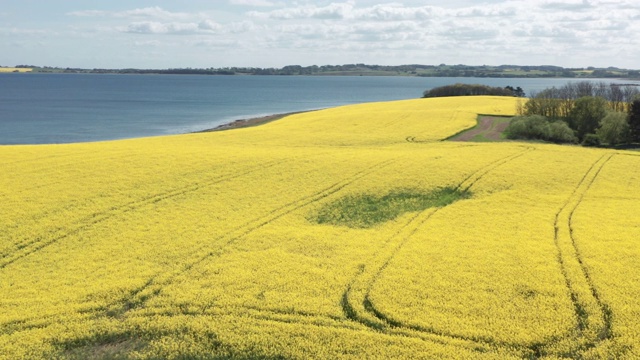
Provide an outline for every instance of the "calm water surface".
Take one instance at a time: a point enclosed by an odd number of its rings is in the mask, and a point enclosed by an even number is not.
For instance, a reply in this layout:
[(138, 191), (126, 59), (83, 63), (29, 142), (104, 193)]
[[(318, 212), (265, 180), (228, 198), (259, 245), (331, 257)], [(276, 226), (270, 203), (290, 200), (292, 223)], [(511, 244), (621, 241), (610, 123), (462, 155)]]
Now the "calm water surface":
[(494, 86), (520, 86), (528, 93), (552, 86), (560, 86), (571, 80), (564, 79), (516, 79), (385, 77), (227, 76), (120, 75), (64, 74), (10, 74), (0, 74), (0, 144), (36, 144), (82, 142), (184, 133), (211, 128), (237, 119), (365, 102), (420, 98), (424, 90), (453, 83), (478, 83)]

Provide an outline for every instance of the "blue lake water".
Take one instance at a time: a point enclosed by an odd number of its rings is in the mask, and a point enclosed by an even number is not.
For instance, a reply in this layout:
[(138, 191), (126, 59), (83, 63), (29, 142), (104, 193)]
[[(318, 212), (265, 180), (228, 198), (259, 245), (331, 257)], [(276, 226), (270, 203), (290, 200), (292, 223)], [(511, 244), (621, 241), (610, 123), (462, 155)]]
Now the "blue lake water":
[[(0, 74), (0, 144), (36, 144), (96, 141), (183, 133), (207, 129), (238, 119), (366, 102), (419, 98), (426, 89), (456, 83), (478, 83), (493, 86), (520, 86), (528, 93), (554, 86), (560, 86), (572, 80), (564, 79), (433, 78), (404, 77), (244, 76), (113, 75), (71, 74)], [(634, 83), (638, 82), (606, 79), (605, 82)]]

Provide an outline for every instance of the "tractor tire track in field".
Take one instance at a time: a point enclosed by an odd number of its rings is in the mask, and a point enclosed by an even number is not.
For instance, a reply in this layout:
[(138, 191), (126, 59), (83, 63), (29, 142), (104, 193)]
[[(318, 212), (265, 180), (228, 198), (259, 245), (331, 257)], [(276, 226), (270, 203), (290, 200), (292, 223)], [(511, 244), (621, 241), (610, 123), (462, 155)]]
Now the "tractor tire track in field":
[[(58, 207), (46, 209), (44, 211), (33, 213), (30, 217), (22, 219), (0, 230), (7, 233), (23, 226), (28, 226), (33, 223), (37, 223), (42, 220), (46, 220), (50, 216), (63, 211), (77, 211), (78, 207), (82, 206), (83, 202), (77, 201), (73, 200), (63, 203)], [(73, 174), (67, 179), (54, 181), (46, 184), (42, 184), (17, 191), (14, 195), (58, 184), (62, 184), (72, 180), (76, 182), (81, 182), (87, 180), (84, 178), (78, 178)], [(22, 241), (14, 242), (9, 246), (17, 247), (19, 251), (35, 241), (27, 239)], [(200, 169), (195, 171), (183, 172), (177, 178), (183, 179), (190, 176), (201, 174), (208, 171)], [(93, 200), (102, 198), (99, 192), (90, 197), (82, 198), (84, 202)], [(2, 260), (9, 252), (5, 249), (0, 249), (0, 265)], [(157, 195), (150, 195), (141, 199), (131, 201), (126, 204), (131, 204)], [(122, 156), (118, 157), (119, 160), (134, 156)], [(58, 232), (64, 230), (59, 228), (49, 232)], [(262, 166), (267, 166), (273, 161), (269, 161)], [(214, 180), (220, 178), (218, 175)], [(101, 176), (95, 174), (92, 176)], [(174, 190), (166, 190), (169, 192)]]
[[(401, 323), (385, 317), (382, 313), (377, 311), (367, 296), (363, 302), (364, 307), (371, 313), (380, 320), (381, 327), (378, 330), (404, 336), (417, 337), (425, 340), (441, 342), (441, 343), (452, 344), (446, 339), (461, 340), (467, 340), (471, 342), (478, 342), (479, 349), (494, 348), (496, 346), (504, 346), (513, 347), (513, 344), (503, 344), (492, 341), (483, 341), (483, 339), (470, 339), (453, 336), (446, 334), (440, 334), (432, 329), (425, 329), (417, 327), (408, 327)], [(305, 321), (286, 318), (281, 318), (286, 315), (299, 315), (305, 318), (309, 316), (326, 317), (328, 321), (335, 321), (335, 318), (327, 315), (318, 315), (302, 313), (289, 313), (282, 311), (246, 307), (250, 310), (255, 310), (256, 314), (245, 314), (243, 315), (260, 321), (290, 323), (298, 323), (319, 326), (337, 328), (343, 328), (348, 327), (337, 324), (316, 324), (311, 320)], [(569, 208), (570, 200), (558, 211), (557, 218), (562, 211), (566, 209), (571, 209), (570, 213), (568, 226), (571, 227), (571, 220), (574, 213), (587, 192), (606, 163), (613, 156), (611, 156), (602, 163), (597, 166), (598, 162), (594, 163), (590, 169), (589, 169), (570, 197), (576, 197), (580, 198), (573, 208)], [(491, 170), (487, 170), (488, 167), (496, 168), (501, 165), (493, 163), (487, 167), (483, 168), (468, 176), (459, 186), (468, 189), (483, 176)], [(410, 219), (394, 236), (398, 236), (404, 231), (411, 229), (410, 235), (414, 234), (418, 231), (420, 226), (426, 222), (433, 213), (426, 214), (426, 218), (415, 229), (411, 225), (417, 223), (419, 214)], [(179, 312), (175, 313), (159, 313), (153, 315), (155, 316), (175, 316), (186, 315)], [(370, 327), (376, 328), (377, 327), (347, 316), (349, 318)], [(586, 187), (583, 192), (579, 192), (579, 188), (584, 182)], [(145, 314), (137, 314), (131, 313), (132, 317), (148, 316)], [(204, 312), (202, 313), (186, 314), (187, 315), (200, 315), (205, 316), (208, 314)], [(594, 295), (598, 293), (593, 286), (591, 288)], [(229, 309), (229, 315), (236, 315), (236, 313)], [(576, 247), (575, 238), (572, 237), (573, 246)], [(588, 278), (588, 273), (584, 267), (583, 270)], [(588, 176), (589, 174), (595, 172), (593, 177)], [(385, 268), (391, 259), (384, 264)], [(402, 333), (405, 328), (408, 332)], [(525, 155), (523, 154), (515, 154), (519, 156)], [(144, 286), (150, 286), (149, 282)], [(577, 248), (575, 252), (579, 255)], [(579, 260), (583, 267), (582, 260)], [(223, 313), (226, 310), (220, 309)], [(610, 324), (607, 330), (610, 331)], [(506, 158), (501, 160), (505, 162)], [(464, 184), (468, 182), (471, 184)], [(485, 171), (480, 175), (483, 170)]]
[(129, 293), (127, 297), (108, 306), (107, 315), (114, 316), (121, 316), (132, 309), (141, 307), (151, 299), (161, 293), (162, 289), (168, 285), (177, 277), (187, 272), (199, 264), (212, 258), (220, 256), (226, 252), (228, 248), (239, 240), (253, 232), (284, 216), (338, 192), (349, 185), (393, 163), (395, 159), (390, 159), (378, 163), (373, 166), (357, 172), (353, 175), (337, 182), (314, 193), (283, 205), (264, 215), (249, 221), (224, 235), (218, 237), (216, 243), (223, 242), (214, 249), (203, 246), (193, 252), (188, 256), (191, 260), (184, 262), (176, 271), (165, 273), (160, 273), (152, 277), (142, 286)]
[[(274, 220), (311, 203), (333, 194), (356, 181), (367, 176), (381, 168), (389, 165), (394, 162), (394, 158), (380, 163), (358, 172), (353, 175), (315, 193), (279, 207), (268, 214), (249, 221), (233, 230), (236, 234), (226, 246), (230, 245), (236, 240), (265, 225)], [(97, 308), (81, 310), (80, 312), (88, 316), (105, 315), (112, 317), (117, 317), (136, 307), (141, 305), (152, 297), (159, 294), (161, 288), (157, 287), (161, 274), (157, 274), (149, 279), (142, 285), (134, 289), (125, 297)], [(187, 264), (178, 271), (171, 274), (173, 278), (189, 270), (206, 259), (215, 255), (221, 255), (224, 249), (217, 249), (217, 252), (205, 249), (201, 247), (192, 253), (192, 257), (199, 254), (200, 258)], [(41, 317), (30, 319), (19, 320), (20, 326), (14, 326), (14, 332), (23, 331), (33, 327), (40, 327), (45, 326)], [(307, 200), (303, 205), (299, 204), (302, 200)], [(51, 322), (55, 321), (55, 316), (51, 316)], [(265, 169), (264, 164), (259, 169)], [(297, 204), (292, 210), (290, 207)], [(32, 321), (38, 324), (33, 326)], [(281, 210), (287, 210), (284, 214)], [(252, 224), (254, 228), (249, 228)]]
[[(571, 224), (573, 214), (603, 168), (615, 154), (605, 154), (594, 163), (587, 171), (561, 209), (556, 213), (554, 225), (555, 232), (554, 241), (558, 250), (558, 260), (570, 294), (577, 321), (576, 328), (578, 332), (579, 347), (570, 351), (574, 354), (595, 347), (600, 342), (612, 338), (611, 326), (612, 312), (609, 306), (603, 302), (592, 280), (579, 252)], [(565, 338), (550, 338), (544, 342), (526, 346), (518, 344), (499, 342), (494, 339), (479, 337), (470, 337), (447, 333), (436, 329), (404, 324), (391, 318), (376, 308), (369, 296), (370, 291), (377, 278), (391, 260), (391, 257), (380, 269), (369, 284), (364, 296), (361, 300), (364, 311), (380, 320), (375, 326), (380, 329), (384, 329), (390, 326), (394, 328), (402, 328), (486, 344), (512, 348), (527, 351), (534, 358), (550, 355), (547, 349)], [(476, 182), (499, 164), (495, 164), (480, 170), (470, 176), (462, 182), (460, 187), (467, 191)], [(417, 227), (421, 227), (428, 219), (433, 214), (429, 214)], [(416, 229), (402, 242), (405, 243), (418, 230)], [(344, 301), (348, 300), (348, 294), (345, 293)], [(582, 285), (582, 292), (577, 288)], [(572, 333), (567, 337), (573, 337)]]
[[(366, 327), (398, 336), (409, 337), (442, 344), (461, 346), (465, 348), (483, 352), (495, 349), (497, 345), (514, 348), (513, 344), (497, 344), (493, 341), (482, 342), (478, 340), (452, 336), (434, 331), (430, 332), (423, 329), (418, 329), (400, 326), (389, 329), (386, 322), (377, 319), (378, 323), (373, 323), (366, 321), (356, 321), (357, 323), (364, 324)], [(345, 324), (335, 323), (337, 319), (331, 316), (284, 310), (263, 309), (244, 305), (246, 306), (232, 306), (232, 310), (227, 310), (229, 315), (237, 315), (237, 309), (251, 310), (251, 314), (242, 314), (258, 321), (266, 321), (312, 325), (312, 326), (332, 328), (354, 328)], [(499, 160), (471, 174), (458, 185), (463, 186), (467, 189), (477, 182), (485, 174), (492, 169), (525, 154), (535, 148), (528, 148), (523, 151)], [(197, 316), (206, 315), (212, 312), (219, 314), (226, 311), (220, 308), (213, 310), (192, 311), (182, 312), (171, 308), (156, 308), (151, 312), (145, 312), (140, 314), (132, 313), (131, 317), (158, 316), (173, 316), (188, 315)], [(418, 220), (420, 213), (413, 217), (398, 230), (391, 238), (398, 236), (408, 228), (412, 235), (419, 230), (420, 225), (413, 226)], [(319, 324), (316, 319), (324, 319), (332, 324)], [(343, 295), (342, 303), (344, 312), (348, 312), (343, 306), (349, 306)], [(436, 212), (432, 210), (427, 215), (427, 219), (423, 219), (422, 224)], [(519, 348), (520, 353), (525, 353), (529, 349)], [(301, 318), (293, 318), (297, 314)], [(283, 318), (291, 315), (292, 318)], [(350, 321), (354, 319), (347, 316)]]
[[(181, 311), (174, 308), (156, 307), (151, 311), (146, 311), (142, 313), (132, 313), (127, 315), (129, 319), (141, 319), (163, 317), (173, 318), (182, 316), (199, 317), (216, 317), (225, 316), (242, 317), (261, 322), (272, 323), (293, 324), (333, 330), (350, 330), (354, 331), (371, 330), (370, 328), (358, 322), (348, 321), (343, 317), (292, 310), (268, 309), (247, 305), (233, 305), (228, 307), (212, 307), (204, 311), (193, 310)], [(450, 337), (401, 329), (396, 329), (390, 333), (380, 332), (383, 334), (403, 337), (450, 346), (456, 346), (471, 350), (482, 352), (488, 352), (492, 350), (496, 350), (495, 346), (489, 346), (471, 341), (456, 339)]]
[[(32, 214), (31, 216), (6, 227), (2, 230), (7, 232), (15, 229), (27, 224), (40, 221), (54, 214), (64, 211), (72, 210), (76, 211), (78, 206), (82, 206), (82, 202), (75, 201), (70, 201), (55, 208), (47, 209), (41, 212)], [(69, 175), (69, 179), (59, 179), (50, 183), (42, 184), (17, 191), (14, 195), (58, 184), (63, 184), (71, 180), (75, 182), (81, 182), (87, 180), (84, 178), (77, 178), (77, 176), (72, 174), (73, 175)], [(197, 175), (207, 171), (205, 170), (196, 170), (198, 171), (193, 171), (181, 173), (177, 178), (183, 179), (189, 176)], [(82, 198), (83, 201), (101, 199), (100, 192), (91, 197)], [(156, 195), (149, 195), (140, 199), (131, 201), (126, 204), (120, 206), (126, 206)], [(31, 241), (23, 241), (21, 242), (14, 242), (13, 245), (22, 248)], [(0, 260), (7, 255), (6, 251), (0, 250)], [(262, 166), (267, 166), (272, 162), (268, 162)], [(99, 175), (93, 174), (92, 176), (101, 176)], [(217, 176), (214, 180), (219, 178), (221, 176)], [(167, 190), (166, 192), (174, 191), (172, 190)], [(118, 159), (126, 158), (124, 156)], [(63, 229), (57, 229), (58, 232)]]
[[(419, 144), (420, 143), (433, 143), (433, 141), (431, 140), (419, 140), (417, 136), (408, 136), (404, 138), (406, 142)], [(450, 118), (450, 122), (453, 122), (458, 115), (462, 112), (458, 106), (452, 113), (451, 117)], [(448, 137), (444, 139), (439, 140), (442, 141), (449, 139), (451, 137)], [(470, 129), (466, 129), (462, 132), (469, 130)]]
[[(349, 329), (358, 329), (348, 323), (340, 323), (341, 318), (330, 316), (295, 312), (264, 309), (243, 306), (239, 307), (233, 306), (231, 311), (220, 308), (193, 313), (186, 313), (172, 309), (161, 310), (165, 307), (148, 309), (152, 312), (147, 311), (139, 313), (127, 313), (127, 316), (133, 318), (152, 316), (178, 316), (185, 315), (212, 316), (211, 311), (217, 315), (227, 313), (231, 315), (238, 315), (247, 317), (257, 321), (303, 324), (319, 327)], [(397, 336), (408, 337), (430, 342), (457, 346), (482, 352), (495, 350), (495, 344), (478, 342), (473, 340), (420, 331), (405, 327), (393, 327), (387, 333)], [(114, 316), (121, 316), (130, 309), (141, 305), (149, 299), (142, 294), (145, 290), (153, 296), (160, 293), (161, 288), (148, 291), (158, 281), (158, 277), (154, 277), (146, 282), (143, 286), (131, 292), (132, 301), (135, 296), (142, 303), (126, 302), (120, 310), (112, 307), (107, 311), (107, 315)], [(477, 176), (481, 172), (487, 168), (482, 168), (464, 179), (459, 185), (467, 189), (477, 182), (488, 170)], [(361, 178), (376, 170), (349, 180), (342, 184), (338, 183), (331, 186), (334, 191), (326, 194), (316, 193), (323, 196), (306, 203), (309, 204), (323, 197), (329, 196)], [(396, 236), (408, 229), (413, 233), (417, 232), (420, 225), (414, 228), (411, 225), (416, 223), (419, 214), (411, 219), (396, 232)], [(487, 166), (494, 168), (525, 154), (531, 148), (524, 151), (497, 161)], [(186, 266), (184, 272), (215, 254), (210, 251), (204, 258)], [(249, 314), (238, 314), (236, 310), (245, 308), (252, 312)], [(318, 321), (308, 318), (311, 316), (320, 319), (325, 318), (327, 323)], [(278, 218), (287, 214), (283, 213), (272, 220), (264, 222), (261, 227)], [(103, 309), (94, 309), (89, 315), (93, 317), (101, 314), (94, 311)], [(256, 229), (245, 229), (245, 234), (240, 237), (248, 234)], [(380, 167), (388, 165), (391, 161), (377, 165)], [(294, 315), (300, 315), (303, 319), (293, 319)], [(302, 204), (288, 213), (307, 205)], [(237, 228), (239, 231), (247, 225)], [(430, 213), (425, 221), (434, 213)], [(372, 328), (368, 324), (364, 323), (367, 327)], [(223, 253), (221, 248), (219, 254)], [(338, 184), (339, 188), (335, 188)]]
[[(159, 311), (153, 312), (153, 316), (168, 317), (185, 315), (200, 316), (210, 316), (227, 315), (248, 317), (257, 321), (287, 323), (302, 324), (318, 327), (349, 329), (357, 329), (347, 323), (343, 324), (336, 322), (336, 318), (328, 315), (324, 315), (275, 310), (271, 309), (262, 309), (258, 307), (242, 306), (238, 307), (234, 306), (229, 309), (219, 308), (200, 312), (186, 313), (169, 309), (163, 311), (159, 308), (154, 308)], [(417, 327), (412, 328), (385, 318), (383, 313), (373, 314), (381, 320), (383, 325), (379, 328), (372, 326), (381, 332), (450, 345), (454, 345), (483, 352), (496, 348), (496, 346), (514, 348), (512, 344), (504, 344), (493, 341), (484, 341), (477, 339), (469, 339), (456, 337)], [(467, 185), (466, 190), (470, 187), (489, 171), (485, 171), (482, 176), (476, 176), (483, 168), (467, 177), (461, 184), (461, 186)], [(531, 359), (542, 355), (534, 348), (527, 348), (517, 347), (513, 349), (526, 353)], [(398, 235), (415, 223), (418, 216), (417, 214), (398, 230), (394, 236)], [(377, 312), (367, 297), (368, 303), (364, 304), (370, 312)], [(601, 165), (587, 187), (590, 188), (604, 164)], [(147, 313), (131, 313), (131, 317), (144, 317), (150, 315)], [(238, 313), (239, 309), (247, 309), (250, 313)], [(372, 328), (370, 324), (356, 320), (357, 322)], [(572, 216), (579, 204), (575, 205), (571, 213)], [(310, 318), (311, 317), (318, 319), (325, 318), (327, 322)], [(589, 173), (596, 164), (593, 164), (585, 176)], [(418, 228), (411, 230), (411, 234), (416, 233)], [(568, 206), (568, 201), (558, 213)], [(581, 201), (588, 188), (580, 196)], [(472, 184), (464, 184), (465, 180)], [(532, 350), (536, 352), (530, 356)], [(581, 185), (586, 179), (580, 181)], [(432, 213), (426, 216), (431, 217)]]
[[(512, 348), (524, 353), (531, 353), (532, 349), (524, 345), (497, 341), (493, 338), (465, 336), (431, 328), (409, 325), (396, 321), (387, 316), (377, 309), (369, 297), (370, 292), (378, 278), (399, 252), (430, 218), (442, 208), (436, 208), (421, 212), (413, 217), (387, 241), (390, 245), (388, 249), (381, 254), (375, 254), (367, 264), (361, 266), (358, 273), (348, 286), (342, 296), (341, 303), (344, 315), (349, 319), (363, 324), (372, 329), (388, 333), (401, 333), (405, 332), (416, 333), (426, 336), (434, 336), (459, 341), (470, 342), (481, 348), (492, 347), (505, 347)], [(527, 147), (523, 150), (498, 160), (475, 171), (465, 178), (456, 186), (456, 190), (467, 191), (488, 173), (496, 168), (516, 159), (536, 149), (532, 147)]]
[(460, 190), (464, 192), (469, 190), (472, 186), (489, 172), (500, 166), (504, 165), (504, 164), (522, 156), (529, 152), (536, 150), (534, 147), (526, 147), (523, 151), (499, 160), (471, 174), (458, 184), (455, 190)]
[[(577, 315), (582, 316), (581, 321), (582, 328), (581, 335), (587, 341), (583, 344), (587, 348), (591, 348), (596, 347), (598, 343), (613, 337), (612, 328), (612, 313), (611, 309), (602, 299), (583, 260), (583, 256), (580, 252), (574, 232), (573, 223), (573, 217), (575, 212), (582, 202), (585, 196), (592, 186), (605, 166), (616, 154), (607, 154), (600, 158), (587, 172), (566, 204), (556, 216), (556, 221), (562, 217), (563, 224), (562, 225), (568, 232), (571, 248), (571, 256), (575, 258), (579, 266), (580, 274), (587, 285), (592, 300), (597, 305), (595, 314), (587, 312), (585, 313), (577, 312)], [(580, 299), (576, 290), (569, 288), (572, 292), (572, 299), (576, 298), (575, 304), (577, 310), (581, 307), (587, 307), (580, 303)], [(561, 224), (555, 224), (556, 228), (556, 242), (560, 243), (558, 227)], [(589, 317), (597, 317), (597, 326), (594, 328), (589, 328), (594, 322)], [(567, 283), (571, 286), (573, 279), (567, 278)], [(559, 245), (558, 249), (561, 254), (562, 249)], [(560, 214), (564, 212), (569, 215)], [(565, 236), (562, 240), (566, 240)]]
[(571, 224), (573, 214), (577, 208), (606, 163), (615, 155), (606, 153), (591, 165), (574, 189), (572, 193), (556, 214), (554, 222), (554, 241), (557, 251), (557, 260), (560, 266), (574, 309), (577, 321), (576, 327), (578, 347), (575, 351), (582, 351), (596, 346), (600, 342), (611, 337), (611, 312), (608, 306), (602, 302), (597, 292), (578, 251)]
[(89, 215), (80, 220), (75, 228), (71, 229), (62, 229), (62, 234), (55, 235), (48, 239), (37, 237), (31, 241), (24, 243), (17, 244), (18, 251), (9, 252), (0, 254), (0, 270), (11, 264), (40, 250), (67, 238), (80, 233), (95, 225), (110, 219), (117, 215), (129, 212), (154, 203), (194, 192), (207, 187), (250, 174), (260, 170), (278, 165), (287, 161), (283, 160), (281, 161), (273, 161), (246, 169), (236, 173), (228, 174), (219, 176), (211, 180), (200, 183), (192, 184), (181, 188), (173, 189), (160, 193), (144, 197), (124, 204), (113, 206), (108, 209), (96, 212)]
[[(237, 306), (228, 309), (219, 308), (214, 311), (204, 313), (198, 312), (175, 312), (170, 311), (160, 312), (155, 312), (151, 315), (155, 318), (171, 318), (187, 316), (191, 317), (193, 316), (219, 319), (221, 316), (242, 317), (258, 322), (263, 323), (265, 327), (272, 323), (289, 324), (304, 326), (308, 326), (330, 330), (362, 331), (369, 329), (356, 322), (345, 322), (343, 318), (337, 319), (333, 317), (325, 315), (309, 314), (302, 312), (286, 312), (269, 309), (262, 309), (255, 307)], [(497, 348), (491, 347), (484, 345), (461, 340), (453, 340), (447, 337), (406, 331), (396, 331), (392, 334), (395, 336), (412, 339), (449, 346), (454, 346), (483, 353), (489, 352)], [(132, 314), (130, 318), (144, 319), (148, 317), (148, 314)], [(380, 334), (388, 335), (381, 332)]]

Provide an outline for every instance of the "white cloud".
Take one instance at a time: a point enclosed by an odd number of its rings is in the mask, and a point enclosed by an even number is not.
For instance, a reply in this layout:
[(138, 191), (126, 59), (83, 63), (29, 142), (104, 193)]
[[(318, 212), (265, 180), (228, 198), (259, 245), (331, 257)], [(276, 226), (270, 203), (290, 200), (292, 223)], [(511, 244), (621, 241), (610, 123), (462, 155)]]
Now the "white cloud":
[(255, 29), (254, 23), (248, 21), (238, 22), (223, 25), (208, 19), (198, 22), (167, 22), (147, 21), (133, 22), (119, 31), (127, 33), (142, 34), (158, 34), (181, 35), (192, 35), (231, 34), (235, 34), (247, 32)]
[(313, 42), (313, 46), (331, 51), (335, 49), (357, 49), (363, 51), (388, 48), (423, 49), (430, 47), (444, 52), (464, 48), (487, 52), (502, 52), (508, 49), (525, 60), (531, 58), (525, 55), (535, 52), (560, 54), (559, 49), (570, 49), (577, 54), (580, 46), (596, 39), (611, 41), (617, 37), (628, 41), (634, 17), (638, 14), (631, 2), (619, 3), (593, 0), (583, 1), (513, 0), (479, 6), (405, 6), (399, 3), (359, 6), (354, 2), (334, 2), (325, 6), (312, 5), (302, 1), (301, 5), (261, 12), (250, 12), (251, 16), (271, 30), (271, 36), (264, 37), (269, 46), (287, 48)]
[(194, 16), (193, 14), (178, 12), (173, 12), (167, 11), (159, 7), (147, 7), (143, 8), (139, 8), (123, 11), (111, 11), (91, 10), (73, 11), (66, 14), (70, 16), (85, 17), (105, 17), (128, 18), (141, 18), (162, 19), (166, 20), (175, 19), (187, 19)]
[(67, 15), (71, 16), (84, 17), (96, 17), (107, 16), (111, 13), (105, 11), (95, 10), (82, 10), (80, 11), (75, 11), (67, 13)]
[(0, 28), (0, 34), (5, 34), (11, 36), (19, 36), (23, 35), (30, 36), (39, 36), (56, 35), (44, 29), (21, 28), (11, 27), (13, 28)]
[(128, 25), (126, 32), (130, 33), (147, 34), (194, 34), (198, 32), (200, 26), (196, 23), (164, 23), (149, 21), (142, 22), (135, 22)]
[(148, 7), (144, 8), (136, 9), (126, 11), (118, 12), (114, 13), (114, 16), (123, 17), (143, 17), (161, 19), (182, 19), (190, 17), (190, 15), (186, 13), (173, 12), (167, 11), (159, 7)]
[(150, 40), (148, 41), (135, 41), (133, 44), (137, 47), (158, 47), (162, 45), (162, 44), (160, 41), (156, 40)]
[(266, 17), (279, 20), (298, 19), (307, 19), (311, 18), (318, 19), (341, 19), (349, 17), (350, 14), (354, 7), (355, 2), (350, 1), (343, 3), (332, 3), (326, 6), (319, 6), (311, 5), (274, 10), (268, 13), (252, 12), (250, 14), (260, 17)]
[(216, 39), (205, 39), (201, 40), (197, 40), (190, 43), (191, 46), (199, 47), (212, 48), (218, 48), (216, 49), (225, 48), (236, 48), (240, 46), (239, 42), (234, 40)]
[(470, 40), (473, 41), (480, 41), (493, 39), (498, 37), (499, 33), (496, 29), (479, 29), (473, 26), (453, 26), (449, 28), (440, 32), (439, 35), (446, 38), (451, 39), (455, 41), (462, 41), (466, 42)]
[(525, 38), (531, 44), (536, 44), (536, 38), (565, 43), (591, 37), (602, 37), (606, 32), (608, 40), (617, 37), (627, 37), (632, 25), (640, 15), (640, 5), (630, 0), (511, 0), (481, 5), (461, 5), (454, 3), (442, 5), (406, 6), (401, 3), (382, 3), (376, 4), (371, 1), (335, 1), (322, 5), (309, 1), (296, 1), (287, 6), (279, 2), (264, 0), (227, 0), (230, 5), (280, 7), (269, 11), (252, 11), (244, 14), (244, 20), (219, 23), (200, 13), (171, 12), (160, 7), (146, 7), (123, 11), (110, 12), (91, 10), (73, 12), (68, 15), (119, 18), (134, 20), (124, 27), (125, 32), (143, 34), (181, 34), (185, 35), (224, 34), (228, 36), (239, 36), (244, 33), (252, 33), (256, 42), (264, 41), (271, 46), (284, 46), (284, 42), (295, 43), (295, 39), (317, 40), (316, 47), (334, 46), (336, 38), (348, 42), (411, 41), (429, 34), (431, 42), (455, 44), (467, 44), (471, 41), (495, 42), (499, 40), (518, 43)]
[(250, 21), (244, 20), (246, 21), (235, 22), (225, 25), (224, 30), (227, 32), (236, 34), (254, 31), (260, 29), (260, 27), (255, 24), (251, 21)]
[(235, 5), (253, 6), (256, 7), (271, 7), (276, 6), (276, 4), (270, 1), (262, 0), (230, 0), (230, 4)]
[[(209, 7), (184, 12), (178, 7), (167, 8), (142, 6), (120, 11), (88, 10), (70, 12), (68, 20), (78, 26), (69, 25), (58, 33), (67, 32), (90, 33), (96, 38), (112, 36), (130, 39), (129, 43), (174, 53), (180, 44), (200, 49), (235, 48), (235, 54), (247, 53), (239, 59), (253, 58), (258, 67), (262, 61), (280, 61), (306, 58), (309, 63), (326, 63), (332, 59), (343, 59), (348, 62), (370, 56), (373, 62), (384, 62), (385, 58), (409, 62), (440, 63), (454, 58), (457, 64), (504, 59), (505, 63), (527, 63), (549, 58), (545, 63), (571, 66), (593, 57), (591, 64), (610, 62), (611, 57), (597, 56), (603, 53), (613, 54), (624, 53), (626, 59), (640, 58), (640, 40), (633, 36), (640, 28), (640, 1), (633, 0), (487, 0), (482, 4), (469, 0), (430, 1), (366, 0), (227, 0), (216, 2), (197, 2)], [(51, 31), (32, 24), (33, 28), (15, 36), (37, 36), (37, 30), (50, 37)], [(161, 35), (166, 37), (158, 43), (147, 42), (143, 39), (159, 40)], [(91, 18), (91, 21), (81, 21), (80, 17)], [(184, 35), (180, 37), (166, 38), (171, 35)], [(158, 35), (144, 37), (139, 34)]]
[(549, 1), (545, 2), (540, 5), (541, 8), (546, 9), (566, 11), (584, 11), (595, 8), (591, 1), (587, 0), (582, 0), (580, 1)]
[(497, 17), (502, 18), (515, 16), (517, 14), (517, 10), (515, 7), (500, 5), (496, 6), (491, 6), (471, 7), (462, 9), (456, 12), (456, 16), (466, 17), (489, 18), (495, 18)]
[(385, 4), (381, 5), (377, 5), (368, 8), (358, 9), (354, 11), (354, 18), (362, 20), (394, 21), (413, 20), (426, 20), (438, 16), (439, 9), (431, 6), (413, 7), (407, 7), (397, 4)]
[(208, 31), (218, 31), (222, 29), (222, 25), (219, 24), (211, 20), (207, 19), (208, 20), (204, 20), (198, 24), (198, 28), (201, 30)]

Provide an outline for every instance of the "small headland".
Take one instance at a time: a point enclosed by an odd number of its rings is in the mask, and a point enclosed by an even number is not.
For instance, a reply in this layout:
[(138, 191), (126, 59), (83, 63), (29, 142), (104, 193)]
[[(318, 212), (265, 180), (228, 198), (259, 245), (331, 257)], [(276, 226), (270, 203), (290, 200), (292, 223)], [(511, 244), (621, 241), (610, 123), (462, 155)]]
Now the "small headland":
[(210, 132), (217, 131), (221, 131), (242, 128), (256, 126), (261, 125), (278, 120), (291, 115), (312, 111), (315, 110), (310, 110), (306, 111), (292, 112), (288, 113), (276, 114), (259, 117), (243, 119), (239, 119), (225, 124), (220, 125), (214, 128), (197, 131), (194, 133)]

